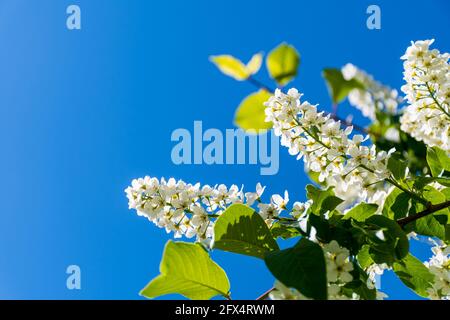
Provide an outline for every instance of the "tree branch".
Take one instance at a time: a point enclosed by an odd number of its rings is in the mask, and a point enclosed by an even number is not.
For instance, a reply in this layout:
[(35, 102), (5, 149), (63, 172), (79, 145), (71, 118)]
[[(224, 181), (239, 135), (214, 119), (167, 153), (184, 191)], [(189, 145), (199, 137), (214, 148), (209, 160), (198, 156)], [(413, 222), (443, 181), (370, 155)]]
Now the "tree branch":
[(271, 288), (255, 299), (256, 300), (265, 300), (274, 289), (275, 291), (275, 288), (273, 287)]
[(412, 222), (416, 220), (424, 217), (431, 214), (443, 209), (450, 207), (450, 201), (446, 201), (444, 202), (439, 204), (435, 204), (435, 205), (431, 204), (428, 208), (416, 214), (417, 215), (410, 216), (397, 220), (397, 223), (402, 227), (403, 227)]

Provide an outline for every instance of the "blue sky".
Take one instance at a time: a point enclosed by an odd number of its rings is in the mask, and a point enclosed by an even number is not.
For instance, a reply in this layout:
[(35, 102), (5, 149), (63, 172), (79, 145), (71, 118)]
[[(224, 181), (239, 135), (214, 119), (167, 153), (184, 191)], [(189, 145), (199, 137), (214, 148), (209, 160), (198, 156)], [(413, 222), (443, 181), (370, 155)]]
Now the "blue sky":
[[(302, 164), (289, 156), (286, 149), (280, 149), (280, 172), (274, 176), (259, 176), (259, 166), (175, 166), (170, 157), (172, 131), (177, 128), (192, 129), (194, 120), (202, 120), (204, 128), (232, 129), (234, 110), (243, 97), (255, 90), (250, 84), (237, 82), (220, 74), (208, 60), (210, 54), (230, 53), (246, 61), (257, 51), (267, 52), (284, 40), (293, 44), (303, 56), (298, 78), (291, 84), (305, 93), (305, 98), (329, 110), (330, 102), (321, 74), (324, 67), (339, 67), (349, 61), (370, 72), (378, 79), (396, 88), (402, 85), (402, 65), (399, 58), (412, 40), (436, 38), (436, 47), (449, 52), (450, 40), (448, 35), (450, 4), (446, 1), (428, 1), (426, 11), (422, 10), (423, 2), (415, 1), (206, 1), (44, 0), (40, 1), (0, 0), (0, 142), (2, 155), (0, 159), (0, 298), (33, 299), (139, 299), (138, 291), (157, 274), (163, 247), (169, 236), (129, 210), (123, 191), (133, 178), (146, 175), (182, 178), (187, 182), (242, 184), (251, 189), (258, 181), (267, 186), (267, 193), (281, 193), (288, 188), (291, 199), (304, 200), (305, 177)], [(234, 298), (254, 298), (272, 286), (273, 279), (260, 260), (215, 251), (212, 256), (228, 273)], [(393, 299), (417, 298), (391, 275), (387, 273), (382, 282), (383, 290)], [(66, 28), (66, 7), (71, 4), (80, 5), (82, 13), (82, 30), (70, 31)], [(82, 290), (66, 290), (66, 267), (72, 264), (80, 265), (82, 274)], [(382, 14), (382, 30), (366, 29), (366, 9), (369, 4), (379, 4)], [(344, 103), (340, 108), (340, 115), (354, 113), (356, 122), (364, 124), (366, 120)], [(429, 255), (426, 243), (414, 243), (415, 254), (423, 258)], [(263, 71), (258, 77), (261, 81), (269, 81)]]

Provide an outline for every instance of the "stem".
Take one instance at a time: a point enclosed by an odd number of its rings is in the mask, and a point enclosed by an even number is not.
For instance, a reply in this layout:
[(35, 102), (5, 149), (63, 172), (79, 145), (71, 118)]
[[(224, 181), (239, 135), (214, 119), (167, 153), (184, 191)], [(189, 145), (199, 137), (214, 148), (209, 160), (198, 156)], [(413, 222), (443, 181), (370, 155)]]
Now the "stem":
[(404, 192), (408, 194), (413, 198), (425, 205), (428, 209), (429, 208), (432, 206), (431, 202), (421, 197), (421, 196), (414, 192), (405, 188), (398, 183), (398, 182), (391, 178), (389, 178), (385, 180), (390, 183)]
[(275, 291), (275, 288), (273, 287), (271, 288), (255, 299), (256, 300), (265, 300), (274, 289)]
[(444, 108), (438, 101), (435, 96), (433, 91), (431, 89), (428, 82), (426, 82), (426, 86), (431, 97), (440, 110), (450, 118), (450, 113), (447, 112)]
[(263, 89), (269, 92), (274, 93), (275, 90), (267, 86), (258, 80), (257, 80), (251, 76), (247, 78), (247, 81), (257, 87), (261, 89)]
[(402, 227), (403, 227), (412, 222), (416, 220), (436, 212), (443, 209), (450, 207), (450, 201), (445, 201), (445, 202), (438, 204), (434, 205), (432, 204), (426, 209), (416, 214), (417, 215), (410, 216), (397, 220), (397, 223)]

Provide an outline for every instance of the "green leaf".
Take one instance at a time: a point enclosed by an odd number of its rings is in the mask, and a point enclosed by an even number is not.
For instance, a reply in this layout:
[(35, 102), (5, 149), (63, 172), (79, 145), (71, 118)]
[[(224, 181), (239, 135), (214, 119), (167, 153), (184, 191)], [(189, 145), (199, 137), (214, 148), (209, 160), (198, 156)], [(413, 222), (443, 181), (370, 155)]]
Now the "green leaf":
[(296, 228), (288, 225), (283, 224), (279, 222), (275, 222), (270, 229), (271, 233), (274, 238), (281, 238), (285, 240), (288, 239), (299, 236), (301, 235), (300, 231)]
[(408, 165), (406, 161), (401, 160), (399, 156), (395, 154), (388, 159), (388, 163), (387, 167), (392, 174), (397, 180), (401, 180), (405, 178), (407, 166)]
[(444, 170), (446, 171), (450, 171), (450, 159), (446, 152), (443, 150), (437, 147), (427, 148), (427, 161), (431, 171), (432, 175), (435, 177), (439, 176)]
[(205, 250), (202, 245), (182, 242), (174, 242), (169, 240), (165, 247), (160, 267), (160, 274), (155, 278), (141, 291), (141, 295), (151, 298), (174, 293), (180, 294), (190, 299), (201, 300), (210, 299), (215, 296), (220, 295), (227, 297), (229, 296), (230, 285), (228, 279), (224, 270), (213, 261)]
[(252, 256), (259, 258), (264, 258), (265, 254), (271, 251), (279, 249), (278, 245), (273, 238), (271, 233), (266, 224), (260, 215), (252, 209), (245, 205), (241, 204), (233, 204), (223, 213), (220, 216), (217, 220), (214, 227), (214, 248), (236, 253)]
[(386, 199), (383, 208), (382, 215), (394, 220), (402, 218), (408, 215), (410, 204), (411, 197), (408, 194), (397, 188), (394, 188), (389, 194)]
[(430, 287), (434, 280), (434, 276), (430, 272), (428, 268), (419, 260), (409, 253), (405, 258), (398, 262), (394, 263), (393, 268), (394, 271), (403, 283), (414, 291), (419, 295), (423, 297), (428, 297), (427, 290)]
[[(369, 252), (373, 260), (377, 263), (386, 263), (391, 266), (396, 260), (403, 259), (409, 252), (409, 242), (405, 233), (397, 223), (397, 222), (381, 215), (375, 215), (368, 218), (365, 222), (368, 232), (370, 244)], [(384, 239), (380, 238), (378, 233), (381, 229), (383, 233)]]
[(308, 198), (314, 202), (311, 206), (310, 210), (313, 214), (320, 215), (324, 215), (327, 211), (331, 211), (335, 209), (339, 204), (343, 202), (343, 200), (335, 196), (332, 188), (328, 188), (327, 190), (322, 190), (312, 185), (306, 185), (307, 194)]
[(274, 49), (269, 53), (266, 59), (266, 65), (270, 76), (280, 85), (284, 86), (289, 82), (297, 75), (298, 67), (300, 63), (300, 56), (294, 47), (286, 43), (282, 43)]
[(242, 81), (247, 79), (251, 75), (247, 71), (246, 66), (238, 59), (230, 55), (220, 55), (216, 56), (211, 56), (209, 61), (213, 62), (222, 73), (235, 79), (235, 80)]
[(370, 255), (369, 251), (370, 247), (368, 245), (364, 245), (360, 250), (357, 255), (357, 259), (361, 267), (361, 268), (365, 269), (367, 268), (374, 263), (374, 262)]
[(339, 103), (345, 99), (351, 90), (356, 89), (364, 89), (364, 86), (360, 82), (355, 79), (347, 80), (343, 77), (341, 70), (332, 68), (327, 68), (323, 70), (323, 76), (325, 79), (327, 84), (328, 90), (334, 104)]
[(251, 94), (244, 99), (239, 106), (236, 112), (234, 121), (237, 126), (244, 130), (266, 130), (272, 128), (272, 122), (265, 122), (265, 107), (263, 104), (272, 96), (268, 92), (264, 90), (259, 91)]
[(326, 268), (324, 255), (321, 246), (305, 238), (302, 238), (294, 247), (287, 249), (270, 253), (266, 256), (265, 261), (268, 268), (275, 277), (286, 286), (295, 288), (304, 295), (310, 298), (323, 300), (327, 298)]
[(347, 212), (343, 218), (345, 220), (352, 218), (353, 219), (360, 222), (363, 222), (377, 211), (378, 207), (378, 205), (374, 204), (360, 203), (349, 211)]
[(262, 64), (263, 56), (261, 53), (256, 53), (258, 54), (253, 55), (250, 61), (247, 63), (246, 68), (247, 73), (250, 75), (256, 74), (260, 69)]

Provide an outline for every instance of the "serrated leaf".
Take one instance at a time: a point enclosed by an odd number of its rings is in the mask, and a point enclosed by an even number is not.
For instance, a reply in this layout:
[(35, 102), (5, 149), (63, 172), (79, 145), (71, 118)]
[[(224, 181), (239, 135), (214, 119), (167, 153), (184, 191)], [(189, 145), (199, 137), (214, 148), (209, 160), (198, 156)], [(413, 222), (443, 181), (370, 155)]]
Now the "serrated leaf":
[(378, 205), (374, 204), (361, 203), (356, 206), (347, 212), (343, 218), (345, 220), (352, 218), (353, 219), (357, 221), (363, 222), (364, 221), (371, 216), (377, 211), (378, 207)]
[(343, 202), (343, 200), (335, 196), (332, 188), (328, 188), (327, 190), (322, 190), (312, 185), (306, 185), (307, 194), (308, 198), (313, 201), (310, 210), (313, 214), (320, 215), (333, 210), (341, 203)]
[(236, 112), (234, 121), (237, 126), (244, 130), (266, 130), (272, 128), (272, 122), (265, 122), (265, 108), (264, 103), (270, 98), (271, 94), (264, 90), (259, 91), (251, 94), (244, 99), (239, 106)]
[(441, 175), (443, 171), (450, 171), (450, 158), (447, 153), (443, 150), (437, 147), (427, 148), (427, 154), (426, 158), (432, 174), (435, 178)]
[(259, 214), (247, 206), (242, 204), (233, 204), (220, 215), (214, 226), (214, 248), (245, 255), (253, 256), (259, 258), (264, 258), (265, 254), (271, 251), (279, 249), (278, 245), (272, 235), (265, 222)]
[(287, 249), (270, 253), (266, 256), (265, 261), (268, 268), (275, 277), (277, 279), (285, 285), (296, 289), (304, 295), (310, 298), (323, 300), (327, 298), (327, 293), (326, 270), (324, 254), (321, 247), (317, 244), (303, 237), (294, 247)]
[(426, 266), (422, 262), (412, 255), (408, 254), (405, 258), (398, 262), (394, 263), (393, 268), (394, 271), (403, 283), (418, 294), (423, 297), (428, 297), (427, 289), (431, 287), (431, 285), (434, 281), (434, 277)]
[(250, 75), (248, 72), (247, 67), (238, 59), (230, 55), (219, 55), (215, 56), (211, 56), (210, 61), (214, 63), (220, 71), (226, 75), (231, 77), (239, 81), (246, 80)]
[(282, 43), (274, 49), (269, 53), (266, 59), (266, 65), (270, 76), (280, 85), (284, 86), (289, 82), (297, 75), (298, 67), (300, 63), (300, 56), (294, 47), (286, 43)]
[(365, 269), (367, 268), (374, 263), (374, 262), (370, 255), (369, 251), (370, 247), (368, 245), (364, 245), (360, 250), (357, 255), (357, 259), (361, 267), (361, 268)]
[(215, 296), (220, 295), (227, 297), (230, 289), (230, 285), (228, 279), (224, 270), (213, 261), (201, 245), (189, 243), (168, 241), (165, 247), (160, 267), (160, 274), (149, 283), (140, 293), (147, 298), (153, 298), (168, 294), (180, 294), (190, 299), (202, 300), (209, 299)]
[(323, 76), (326, 81), (329, 93), (333, 103), (335, 104), (339, 103), (345, 99), (352, 89), (364, 89), (364, 86), (358, 81), (356, 79), (346, 80), (342, 74), (341, 70), (333, 68), (327, 68), (323, 70)]

